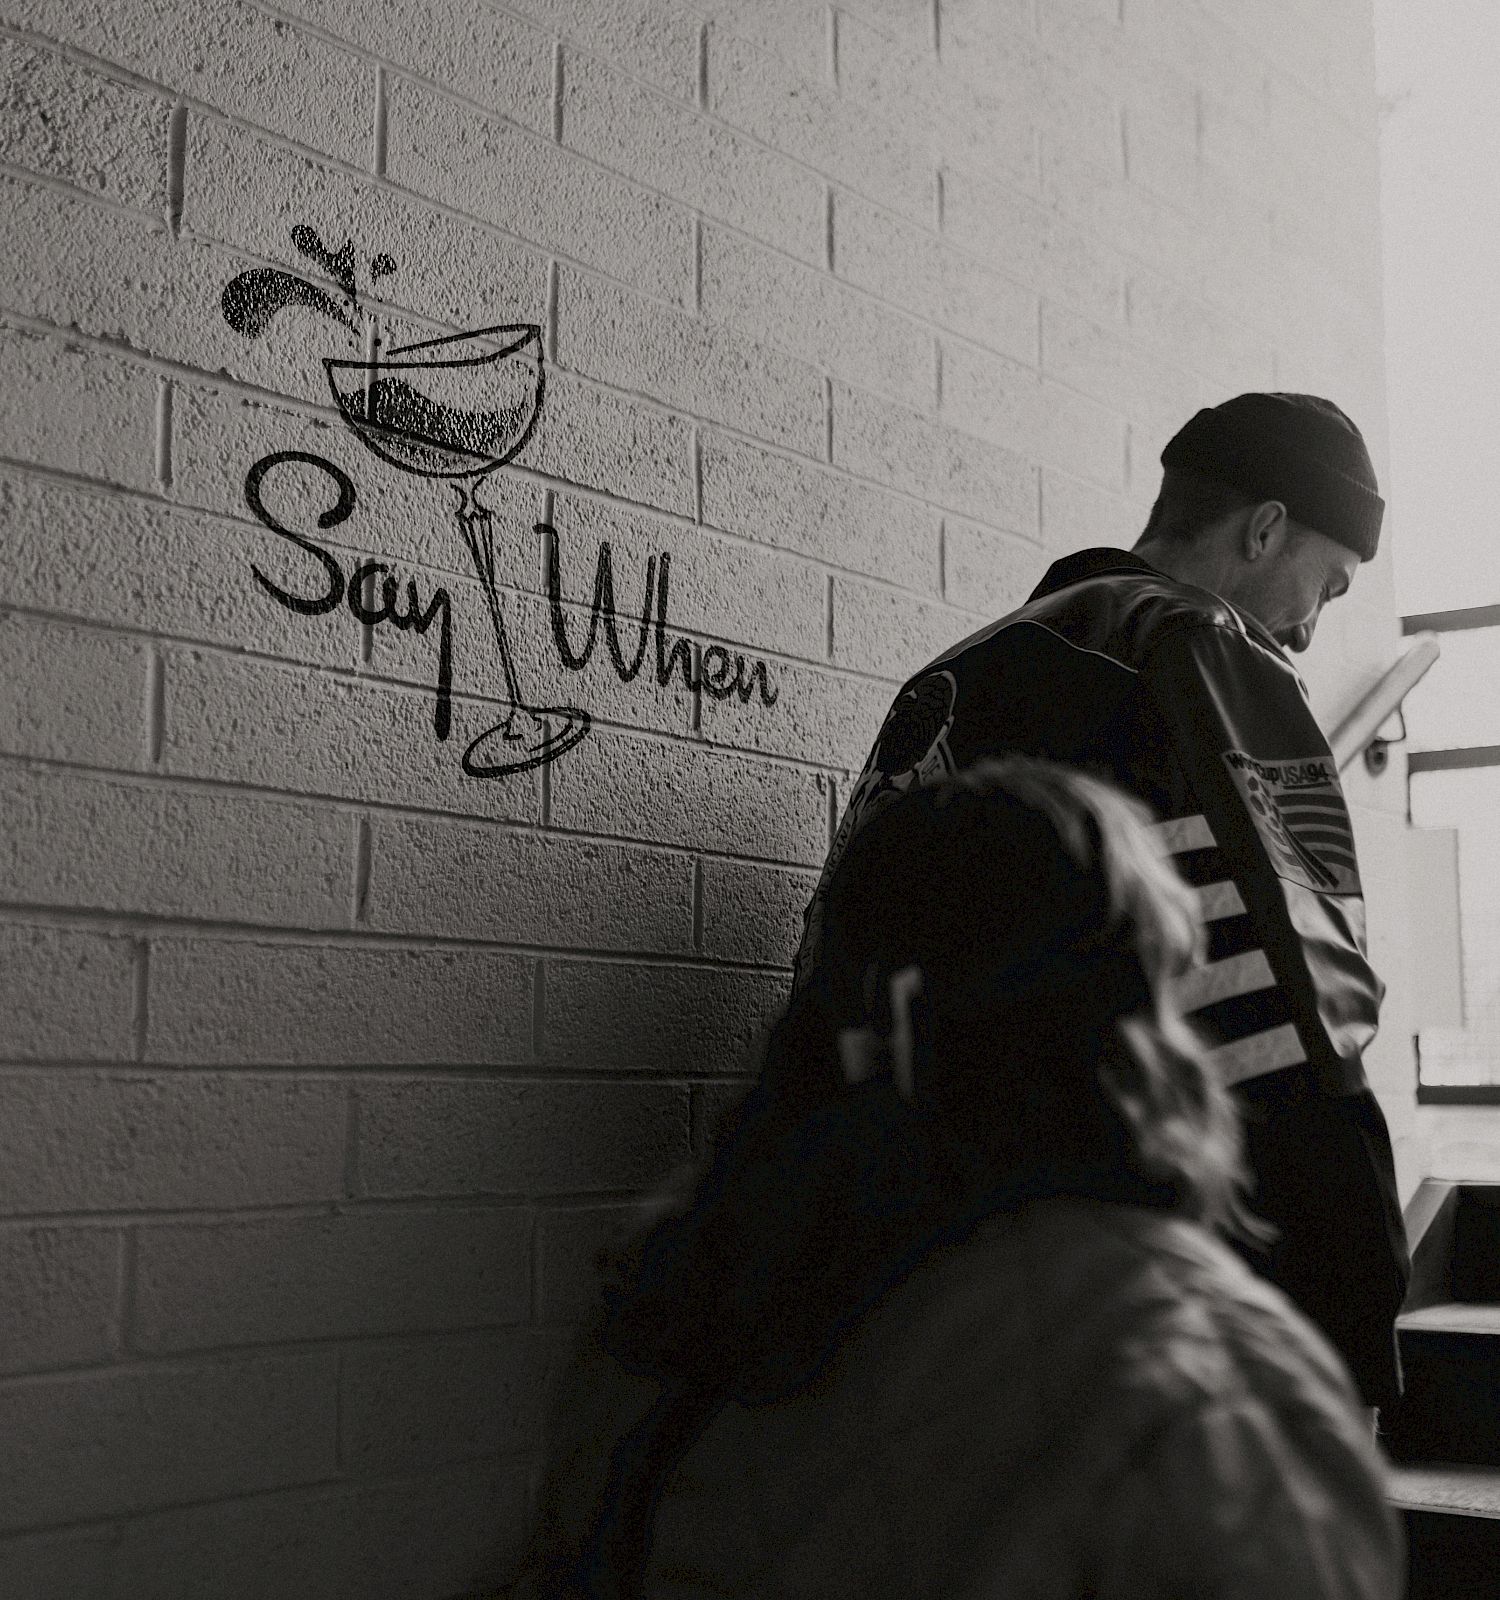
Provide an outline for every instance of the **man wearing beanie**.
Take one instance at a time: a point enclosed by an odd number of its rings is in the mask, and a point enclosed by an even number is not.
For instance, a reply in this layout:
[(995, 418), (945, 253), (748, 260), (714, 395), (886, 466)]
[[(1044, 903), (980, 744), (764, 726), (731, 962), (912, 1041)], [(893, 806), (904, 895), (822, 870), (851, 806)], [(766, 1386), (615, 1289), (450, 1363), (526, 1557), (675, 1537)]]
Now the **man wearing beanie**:
[(853, 831), (898, 793), (986, 757), (1019, 753), (1052, 758), (1105, 776), (1148, 804), (1179, 870), (1200, 892), (1208, 934), (1206, 961), (1191, 977), (1185, 1005), (1241, 1103), (1254, 1210), (1277, 1230), (1269, 1245), (1239, 1245), (1249, 1264), (1282, 1288), (1338, 1348), (1370, 1407), (1392, 1407), (1401, 1390), (1393, 1324), (1410, 1272), (1387, 1128), (1360, 1060), (1376, 1031), (1383, 986), (1366, 961), (1364, 908), (1351, 824), (1333, 758), (1288, 653), (1308, 647), (1323, 606), (1346, 591), (1360, 563), (1375, 556), (1384, 505), (1358, 428), (1332, 403), (1312, 396), (1253, 392), (1197, 413), (1164, 448), (1162, 488), (1135, 549), (1087, 549), (1053, 564), (1026, 604), (925, 666), (898, 693), (849, 802), (806, 918), (796, 984), (816, 983), (826, 886)]

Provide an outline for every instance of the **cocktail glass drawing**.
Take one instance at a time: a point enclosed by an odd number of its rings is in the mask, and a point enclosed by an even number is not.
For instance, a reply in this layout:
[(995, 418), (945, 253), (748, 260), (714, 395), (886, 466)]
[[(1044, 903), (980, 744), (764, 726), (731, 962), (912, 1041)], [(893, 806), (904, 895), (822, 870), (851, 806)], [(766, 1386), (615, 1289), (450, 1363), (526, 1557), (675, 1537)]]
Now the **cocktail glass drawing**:
[(528, 442), (539, 419), (546, 384), (539, 326), (522, 323), (478, 329), (374, 352), (371, 360), (323, 359), (340, 415), (364, 446), (381, 459), (413, 475), (452, 480), (457, 497), (456, 520), (486, 599), (502, 669), (507, 709), (502, 722), (471, 741), (463, 756), (463, 769), (473, 777), (491, 778), (524, 771), (550, 761), (578, 743), (591, 729), (589, 713), (574, 707), (531, 707), (521, 696), (495, 572), (493, 512), (477, 498), (481, 478), (511, 460)]

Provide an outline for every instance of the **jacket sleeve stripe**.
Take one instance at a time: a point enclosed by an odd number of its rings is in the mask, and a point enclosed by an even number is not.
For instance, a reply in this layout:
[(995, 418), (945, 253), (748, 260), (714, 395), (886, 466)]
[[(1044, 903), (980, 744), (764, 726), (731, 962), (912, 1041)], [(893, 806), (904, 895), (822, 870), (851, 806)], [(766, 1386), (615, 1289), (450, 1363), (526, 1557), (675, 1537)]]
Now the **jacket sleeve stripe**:
[(1174, 854), (1213, 847), (1217, 841), (1205, 816), (1198, 814), (1173, 819), (1155, 825), (1153, 829), (1160, 847), (1165, 853)]
[(1180, 1000), (1185, 1010), (1189, 1011), (1274, 986), (1275, 979), (1262, 949), (1253, 950), (1199, 967), (1184, 975), (1179, 986)]
[(1237, 885), (1231, 880), (1223, 880), (1202, 886), (1197, 891), (1201, 916), (1207, 922), (1244, 914), (1246, 909)]
[(1231, 1085), (1288, 1067), (1303, 1064), (1306, 1058), (1295, 1026), (1289, 1022), (1275, 1028), (1223, 1045), (1210, 1052), (1210, 1061), (1224, 1083)]

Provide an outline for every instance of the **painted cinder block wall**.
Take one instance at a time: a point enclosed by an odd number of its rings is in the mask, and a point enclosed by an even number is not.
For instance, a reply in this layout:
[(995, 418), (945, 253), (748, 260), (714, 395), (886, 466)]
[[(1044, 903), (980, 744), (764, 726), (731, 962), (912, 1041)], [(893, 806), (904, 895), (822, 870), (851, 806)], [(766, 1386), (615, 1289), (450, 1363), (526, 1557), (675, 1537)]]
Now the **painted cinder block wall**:
[[(934, 651), (1019, 600), (1056, 554), (1134, 538), (1155, 490), (1163, 441), (1197, 407), (1254, 386), (1334, 395), (1385, 453), (1371, 16), (1353, 0), (381, 0), (5, 0), (0, 7), (0, 752), (0, 1593), (20, 1599), (454, 1596), (502, 1575), (533, 1491), (541, 1392), (589, 1293), (590, 1252), (641, 1193), (695, 1150), (784, 993), (802, 903), (893, 685)], [(447, 483), (402, 472), (364, 449), (332, 406), (322, 359), (511, 322), (540, 327), (547, 387), (536, 433), (487, 483), (500, 596), (522, 686), (536, 703), (588, 709), (592, 733), (552, 764), (498, 779), (467, 776), (462, 751), (502, 714), (496, 646)], [(1413, 1079), (1402, 965), (1402, 774), (1351, 780), (1389, 1009), (1372, 1067), (1400, 1140), (1409, 1136)], [(1307, 674), (1325, 719), (1347, 710), (1398, 648), (1387, 554), (1327, 617)], [(339, 300), (338, 268), (307, 253), (308, 229), (355, 268), (356, 330), (300, 302), (252, 337), (224, 317), (225, 285), (274, 267)], [(340, 594), (364, 561), (388, 567), (406, 617), (449, 596), (452, 732), (438, 739), (439, 629), (361, 621)], [(600, 547), (610, 546), (624, 668), (669, 567), (667, 619), (628, 682), (600, 634), (586, 667), (565, 667), (554, 629), (581, 655)], [(548, 526), (557, 529), (557, 599), (548, 602)]]

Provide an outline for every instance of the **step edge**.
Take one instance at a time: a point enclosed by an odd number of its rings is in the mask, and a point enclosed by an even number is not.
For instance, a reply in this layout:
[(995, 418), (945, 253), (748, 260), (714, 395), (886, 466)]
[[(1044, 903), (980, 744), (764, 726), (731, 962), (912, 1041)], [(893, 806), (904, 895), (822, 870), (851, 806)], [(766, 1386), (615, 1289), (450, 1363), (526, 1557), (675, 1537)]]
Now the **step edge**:
[(1396, 1324), (1398, 1328), (1417, 1332), (1430, 1331), (1487, 1332), (1492, 1330), (1469, 1327), (1446, 1328), (1443, 1324), (1443, 1317), (1451, 1317), (1456, 1321), (1469, 1321), (1477, 1308), (1492, 1314), (1495, 1325), (1494, 1331), (1500, 1334), (1500, 1301), (1443, 1301), (1397, 1313)]
[[(1397, 1510), (1470, 1517), (1485, 1520), (1500, 1520), (1500, 1467), (1475, 1465), (1458, 1462), (1435, 1462), (1396, 1466), (1387, 1469), (1386, 1488), (1387, 1503)], [(1451, 1494), (1441, 1495), (1434, 1489), (1432, 1498), (1422, 1498), (1423, 1490), (1422, 1477), (1440, 1474), (1449, 1479), (1466, 1477), (1483, 1485), (1496, 1498), (1493, 1507), (1474, 1506), (1457, 1503)]]

